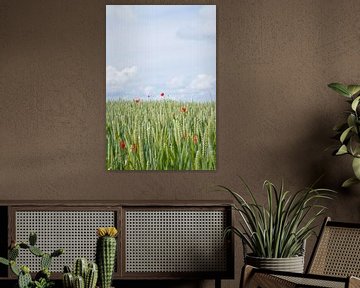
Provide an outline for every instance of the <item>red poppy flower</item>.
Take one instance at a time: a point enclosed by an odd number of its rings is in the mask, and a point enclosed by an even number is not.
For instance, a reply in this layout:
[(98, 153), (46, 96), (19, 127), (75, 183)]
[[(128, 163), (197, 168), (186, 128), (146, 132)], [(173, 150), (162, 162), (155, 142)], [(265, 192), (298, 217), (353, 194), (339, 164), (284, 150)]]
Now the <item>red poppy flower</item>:
[(125, 141), (121, 140), (119, 143), (120, 148), (123, 150), (127, 147), (126, 146)]
[(137, 144), (132, 144), (131, 147), (131, 151), (135, 153), (136, 153), (138, 148)]
[(140, 102), (140, 98), (135, 98), (134, 101), (135, 103), (139, 103)]
[(193, 140), (194, 144), (198, 144), (198, 136), (196, 134), (193, 136)]
[(183, 113), (186, 113), (187, 112), (187, 108), (185, 107), (181, 107), (180, 111)]
[(166, 96), (165, 95), (163, 92), (159, 95), (162, 97)]

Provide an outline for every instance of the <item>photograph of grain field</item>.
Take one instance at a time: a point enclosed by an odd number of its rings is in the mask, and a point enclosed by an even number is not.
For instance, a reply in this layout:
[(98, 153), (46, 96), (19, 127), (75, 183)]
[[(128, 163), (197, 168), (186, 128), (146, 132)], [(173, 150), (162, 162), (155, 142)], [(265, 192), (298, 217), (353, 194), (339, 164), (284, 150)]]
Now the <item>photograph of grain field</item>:
[(216, 5), (106, 5), (106, 170), (216, 170)]

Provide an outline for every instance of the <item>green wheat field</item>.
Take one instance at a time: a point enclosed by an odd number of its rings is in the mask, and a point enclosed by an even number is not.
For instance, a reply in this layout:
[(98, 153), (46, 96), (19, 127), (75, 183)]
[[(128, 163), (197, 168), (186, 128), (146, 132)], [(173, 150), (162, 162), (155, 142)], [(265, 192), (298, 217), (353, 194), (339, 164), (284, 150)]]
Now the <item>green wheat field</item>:
[(118, 100), (106, 102), (106, 166), (107, 170), (215, 170), (216, 166), (216, 106), (215, 102), (202, 103), (198, 102), (180, 102), (168, 100), (160, 101), (132, 101)]

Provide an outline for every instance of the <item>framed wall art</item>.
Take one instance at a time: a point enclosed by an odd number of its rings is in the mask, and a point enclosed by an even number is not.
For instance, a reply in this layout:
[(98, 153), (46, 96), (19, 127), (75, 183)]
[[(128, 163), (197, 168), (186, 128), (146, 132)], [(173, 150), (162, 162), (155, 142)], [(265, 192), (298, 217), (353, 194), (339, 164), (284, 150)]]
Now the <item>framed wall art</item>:
[(106, 170), (216, 170), (216, 5), (107, 5), (106, 11)]

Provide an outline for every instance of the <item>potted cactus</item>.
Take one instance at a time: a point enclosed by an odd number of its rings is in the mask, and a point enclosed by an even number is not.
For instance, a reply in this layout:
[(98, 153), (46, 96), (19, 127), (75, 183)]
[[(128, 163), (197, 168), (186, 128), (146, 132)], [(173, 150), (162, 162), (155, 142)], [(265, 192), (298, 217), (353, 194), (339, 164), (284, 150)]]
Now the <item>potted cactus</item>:
[(97, 229), (97, 237), (98, 235), (96, 250), (96, 259), (99, 270), (99, 288), (111, 288), (112, 277), (114, 269), (115, 262), (116, 256), (116, 248), (117, 244), (116, 237), (118, 233), (117, 229), (114, 227), (101, 227)]
[(96, 263), (88, 262), (86, 258), (78, 258), (74, 264), (74, 269), (72, 273), (70, 267), (66, 266), (64, 267), (63, 280), (63, 288), (95, 288), (97, 283), (98, 275), (98, 268)]
[[(50, 279), (51, 274), (49, 269), (53, 258), (59, 256), (63, 254), (63, 249), (58, 249), (51, 253), (47, 253), (43, 252), (40, 248), (36, 246), (37, 238), (36, 233), (30, 233), (29, 239), (29, 243), (19, 242), (20, 243), (12, 242), (8, 252), (8, 259), (0, 257), (0, 263), (5, 265), (10, 266), (11, 271), (18, 277), (18, 288), (48, 288), (53, 286), (54, 284)], [(27, 250), (34, 255), (40, 258), (40, 263), (41, 269), (35, 276), (34, 281), (31, 276), (29, 267), (25, 265), (19, 266), (16, 262), (20, 249), (24, 249)]]

